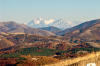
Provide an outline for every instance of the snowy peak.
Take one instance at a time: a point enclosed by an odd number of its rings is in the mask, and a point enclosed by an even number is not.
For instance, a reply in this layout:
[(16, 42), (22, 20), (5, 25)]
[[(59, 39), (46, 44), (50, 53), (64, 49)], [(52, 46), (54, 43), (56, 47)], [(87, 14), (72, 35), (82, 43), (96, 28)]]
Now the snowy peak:
[(55, 21), (54, 19), (46, 20), (45, 20), (41, 18), (36, 18), (32, 20), (28, 23), (27, 24), (28, 26), (36, 28), (45, 27), (47, 27), (47, 25)]
[(52, 26), (59, 27), (57, 28), (64, 29), (69, 28), (75, 26), (76, 24), (72, 22), (66, 21), (62, 19), (59, 19), (55, 21), (52, 23)]
[(54, 20), (55, 19), (45, 20), (41, 18), (36, 18), (32, 20), (28, 23), (27, 24), (28, 26), (36, 28), (48, 27), (49, 26), (54, 26), (61, 29), (64, 29), (72, 27), (78, 24), (80, 22), (75, 21), (77, 22), (73, 21), (73, 22), (66, 21), (62, 19)]
[(43, 18), (36, 18), (33, 20), (34, 24), (38, 24), (42, 23), (46, 24), (46, 25), (51, 23), (55, 21), (54, 19), (46, 20), (41, 19)]
[(44, 22), (46, 25), (51, 23), (55, 21), (54, 19), (50, 19), (49, 21), (45, 20), (44, 21)]
[[(43, 18), (35, 18), (35, 19), (30, 21), (29, 23), (37, 24), (35, 25), (42, 23), (46, 24), (46, 25), (51, 23), (55, 21), (54, 19), (46, 20), (41, 19)], [(31, 24), (31, 25), (32, 25), (33, 24)]]
[(35, 20), (40, 20), (40, 21), (44, 19), (40, 18), (35, 18)]
[[(40, 24), (38, 23), (43, 22), (43, 19), (42, 18), (34, 18), (36, 19), (32, 20), (34, 24)], [(31, 23), (31, 25), (32, 25), (32, 24)]]

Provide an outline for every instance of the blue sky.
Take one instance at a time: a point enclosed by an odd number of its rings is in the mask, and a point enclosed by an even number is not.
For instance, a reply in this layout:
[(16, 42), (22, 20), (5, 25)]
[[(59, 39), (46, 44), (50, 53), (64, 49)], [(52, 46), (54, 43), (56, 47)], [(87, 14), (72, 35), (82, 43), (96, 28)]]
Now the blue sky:
[(76, 21), (84, 21), (82, 22), (95, 19), (99, 19), (100, 17), (100, 0), (0, 0), (0, 22), (5, 21), (14, 21), (18, 23), (27, 23), (33, 19), (38, 18), (36, 17), (40, 17), (46, 20), (53, 19), (57, 20), (58, 19), (63, 19), (67, 21), (71, 21), (75, 20)]

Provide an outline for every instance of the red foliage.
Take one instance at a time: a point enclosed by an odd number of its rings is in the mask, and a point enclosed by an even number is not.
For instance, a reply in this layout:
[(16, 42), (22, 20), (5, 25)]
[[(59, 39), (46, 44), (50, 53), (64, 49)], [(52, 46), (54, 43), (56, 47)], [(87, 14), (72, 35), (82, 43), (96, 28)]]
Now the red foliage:
[(15, 60), (18, 58), (1, 58), (0, 61), (0, 66), (10, 66), (16, 64), (17, 61)]
[(53, 47), (53, 43), (50, 43), (46, 45), (46, 47), (52, 49)]
[(39, 52), (43, 50), (35, 50)]
[(27, 62), (22, 66), (34, 66), (36, 65), (32, 62)]
[(6, 51), (2, 51), (1, 50), (0, 55), (7, 54), (15, 53), (14, 50), (8, 50)]
[(68, 45), (64, 43), (60, 43), (62, 44), (58, 44), (57, 49), (58, 50), (67, 50), (68, 49)]
[(77, 45), (72, 48), (71, 48), (67, 50), (71, 50), (77, 48), (88, 48), (88, 46), (80, 44), (81, 45)]
[(73, 58), (81, 56), (88, 55), (88, 53), (78, 54), (70, 54), (69, 53), (61, 55), (64, 57), (62, 58), (69, 58), (67, 57)]

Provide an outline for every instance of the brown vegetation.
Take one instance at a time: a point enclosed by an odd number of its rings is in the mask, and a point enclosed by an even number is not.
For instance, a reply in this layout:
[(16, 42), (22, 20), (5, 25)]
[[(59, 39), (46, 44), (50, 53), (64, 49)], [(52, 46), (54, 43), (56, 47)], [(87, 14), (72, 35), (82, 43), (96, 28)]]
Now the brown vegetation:
[[(21, 55), (19, 56), (24, 57), (28, 59), (26, 60), (19, 61), (21, 62), (16, 65), (17, 66), (21, 66), (19, 65), (24, 66), (28, 65), (27, 66), (33, 65), (31, 66), (38, 66), (42, 65), (49, 64), (57, 62), (59, 62), (59, 60), (55, 58), (48, 57), (44, 56), (29, 56), (31, 55), (23, 56), (25, 55)], [(33, 60), (32, 58), (39, 58), (37, 60)]]
[(17, 58), (0, 58), (0, 66), (14, 66), (12, 65), (16, 64), (17, 60)]
[(8, 40), (4, 37), (1, 37), (0, 44), (0, 49), (12, 46), (16, 45), (14, 43)]
[[(81, 38), (83, 39), (83, 38), (95, 40), (95, 39), (99, 39), (100, 41), (100, 34), (99, 36), (100, 32), (100, 21), (92, 25), (81, 29), (75, 30), (65, 34), (64, 36), (68, 37), (66, 36), (70, 37)], [(78, 32), (75, 33), (73, 32), (78, 31), (80, 32), (76, 33)]]

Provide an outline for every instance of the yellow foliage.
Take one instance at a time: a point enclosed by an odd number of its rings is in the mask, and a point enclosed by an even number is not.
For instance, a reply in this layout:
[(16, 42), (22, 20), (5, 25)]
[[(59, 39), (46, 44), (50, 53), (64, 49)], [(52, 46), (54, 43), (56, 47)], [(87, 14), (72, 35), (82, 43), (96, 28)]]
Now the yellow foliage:
[[(30, 64), (30, 62), (35, 66), (46, 65), (44, 64), (49, 64), (57, 62), (59, 62), (59, 60), (55, 58), (43, 56), (30, 56), (32, 55), (22, 56), (21, 54), (21, 57), (24, 57), (28, 59), (25, 61), (23, 61), (17, 65), (17, 66), (25, 64), (25, 63)], [(31, 59), (33, 58), (37, 58), (37, 60)]]

